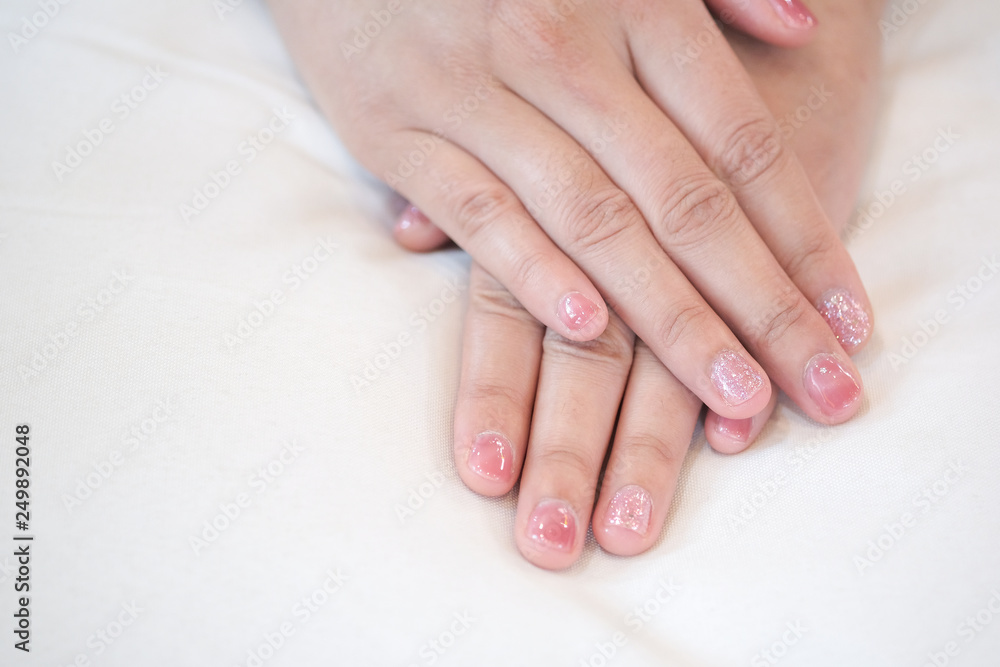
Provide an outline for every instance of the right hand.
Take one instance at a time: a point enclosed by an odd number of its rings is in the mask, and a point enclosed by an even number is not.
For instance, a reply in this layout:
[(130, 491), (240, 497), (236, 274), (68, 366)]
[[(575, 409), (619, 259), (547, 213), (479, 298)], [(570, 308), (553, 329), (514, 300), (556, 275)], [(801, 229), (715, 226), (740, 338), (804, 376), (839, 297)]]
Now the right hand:
[[(585, 0), (445, 0), (405, 4), (396, 16), (384, 9), (386, 0), (319, 0), (309, 3), (273, 0), (275, 14), (305, 78), (351, 151), (370, 169), (424, 211), (543, 323), (570, 341), (597, 338), (610, 321), (605, 299), (681, 383), (720, 416), (749, 419), (769, 405), (772, 379), (813, 418), (830, 424), (846, 420), (857, 410), (861, 393), (860, 375), (846, 355), (866, 339), (838, 339), (815, 309), (833, 295), (855, 321), (869, 321), (869, 305), (856, 269), (820, 207), (798, 160), (783, 144), (777, 124), (700, 0), (632, 0), (603, 3)], [(378, 19), (384, 24), (358, 54), (341, 52), (360, 28)]]
[[(580, 555), (588, 521), (600, 546), (617, 555), (639, 554), (658, 541), (702, 405), (613, 314), (605, 332), (594, 342), (569, 341), (538, 323), (482, 267), (472, 264), (461, 379), (455, 413), (455, 463), (460, 476), (471, 489), (489, 496), (506, 494), (520, 480), (514, 538), (522, 554), (536, 566), (555, 569), (569, 566)], [(876, 97), (879, 41), (875, 13), (861, 3), (849, 10), (847, 0), (837, 1), (839, 13), (829, 19), (830, 31), (798, 55), (764, 47), (734, 34), (729, 37), (775, 116), (793, 116), (816, 81), (827, 82), (834, 96), (790, 137), (790, 145), (800, 157), (823, 206), (838, 229), (845, 223), (860, 183)], [(708, 410), (704, 431), (708, 443), (718, 452), (735, 453), (747, 448), (764, 427), (774, 407), (774, 395), (766, 409), (749, 420), (730, 420)], [(443, 235), (424, 220), (417, 229), (401, 230), (400, 239), (406, 245)]]

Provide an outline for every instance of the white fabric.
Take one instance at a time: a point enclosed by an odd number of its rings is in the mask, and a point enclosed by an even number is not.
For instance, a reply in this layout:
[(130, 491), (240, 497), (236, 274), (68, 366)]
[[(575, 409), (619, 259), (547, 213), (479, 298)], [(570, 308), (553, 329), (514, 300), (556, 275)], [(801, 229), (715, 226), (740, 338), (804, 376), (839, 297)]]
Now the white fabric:
[[(563, 574), (537, 570), (518, 555), (511, 535), (515, 498), (481, 499), (461, 485), (451, 461), (451, 421), (459, 364), (466, 258), (459, 250), (416, 256), (400, 250), (388, 235), (392, 206), (386, 191), (356, 166), (308, 98), (261, 1), (247, 0), (220, 18), (212, 2), (8, 1), (0, 8), (0, 161), (0, 508), (0, 664), (9, 665), (771, 665), (924, 665), (996, 665), (1000, 659), (1000, 507), (999, 280), (990, 266), (1000, 252), (1000, 123), (1000, 7), (992, 0), (907, 2), (911, 16), (887, 38), (887, 81), (879, 137), (861, 205), (873, 218), (849, 244), (877, 309), (877, 337), (857, 361), (866, 380), (867, 402), (859, 417), (835, 429), (819, 428), (785, 401), (758, 444), (742, 456), (718, 456), (695, 436), (664, 536), (647, 554), (627, 559), (609, 556), (589, 538), (581, 562)], [(14, 437), (22, 422), (31, 427), (31, 653), (14, 650)], [(252, 159), (246, 140), (273, 121), (276, 138)], [(68, 173), (56, 168), (89, 134), (96, 144)], [(29, 40), (11, 42), (38, 13), (55, 12)], [(906, 188), (885, 211), (875, 204), (897, 178)], [(903, 338), (921, 345), (912, 359), (898, 363)], [(959, 137), (935, 156), (934, 141), (950, 128)], [(936, 160), (923, 172), (906, 161), (925, 151)], [(213, 520), (225, 530), (194, 547)], [(926, 336), (919, 331), (937, 313), (947, 319)], [(979, 289), (969, 301), (954, 291), (960, 284)], [(186, 221), (181, 205), (208, 204)], [(369, 384), (355, 389), (370, 362)]]

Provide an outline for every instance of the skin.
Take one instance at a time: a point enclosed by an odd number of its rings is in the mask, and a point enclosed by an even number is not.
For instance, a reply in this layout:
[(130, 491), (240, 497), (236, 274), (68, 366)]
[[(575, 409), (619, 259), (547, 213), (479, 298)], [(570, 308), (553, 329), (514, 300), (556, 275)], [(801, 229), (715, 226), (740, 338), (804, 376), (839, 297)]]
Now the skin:
[[(647, 550), (660, 534), (702, 404), (613, 313), (607, 330), (593, 342), (570, 341), (537, 322), (502, 285), (476, 264), (472, 269), (461, 382), (455, 420), (455, 455), (458, 472), (470, 488), (485, 495), (503, 495), (520, 479), (515, 539), (524, 557), (543, 568), (560, 569), (573, 563), (581, 551), (589, 518), (597, 541), (609, 552), (627, 556)], [(870, 0), (827, 0), (811, 3), (823, 26), (810, 45), (794, 50), (777, 48), (732, 31), (726, 35), (765, 100), (778, 119), (788, 119), (786, 141), (802, 163), (835, 232), (845, 227), (857, 196), (874, 119), (880, 52), (877, 22), (884, 3)], [(775, 403), (773, 394), (765, 409), (748, 420), (729, 420), (708, 409), (705, 420), (706, 438), (714, 449), (732, 454), (746, 449), (769, 419)], [(530, 537), (531, 514), (546, 498), (563, 501), (575, 519), (576, 528), (571, 549), (550, 549)], [(470, 467), (469, 451), (477, 435), (485, 431), (505, 434), (513, 449), (507, 475), (500, 479), (486, 479)], [(645, 489), (652, 504), (647, 527), (642, 533), (609, 522), (612, 498), (619, 490), (635, 485)], [(442, 231), (425, 218), (409, 215), (412, 224), (396, 230), (397, 237), (405, 246), (421, 250), (447, 241)], [(821, 84), (830, 92), (829, 100), (795, 120), (813, 86)], [(608, 463), (598, 484), (606, 455)]]
[[(814, 305), (831, 289), (844, 289), (871, 312), (857, 271), (818, 201), (801, 162), (782, 139), (780, 127), (701, 0), (447, 0), (409, 4), (390, 15), (385, 0), (272, 0), (274, 16), (314, 96), (358, 160), (422, 210), (508, 290), (533, 317), (568, 341), (595, 341), (618, 317), (698, 400), (728, 419), (752, 418), (773, 402), (772, 380), (813, 419), (837, 424), (853, 416), (860, 404), (860, 375)], [(813, 28), (788, 29), (769, 0), (718, 0), (713, 6), (733, 24), (788, 46), (809, 41)], [(810, 361), (822, 354), (836, 358), (859, 391), (848, 403), (830, 405), (810, 394), (807, 378)], [(758, 389), (727, 394), (713, 371), (730, 352), (759, 378)], [(579, 300), (570, 313), (565, 306), (568, 298)], [(359, 41), (370, 22), (372, 37)]]

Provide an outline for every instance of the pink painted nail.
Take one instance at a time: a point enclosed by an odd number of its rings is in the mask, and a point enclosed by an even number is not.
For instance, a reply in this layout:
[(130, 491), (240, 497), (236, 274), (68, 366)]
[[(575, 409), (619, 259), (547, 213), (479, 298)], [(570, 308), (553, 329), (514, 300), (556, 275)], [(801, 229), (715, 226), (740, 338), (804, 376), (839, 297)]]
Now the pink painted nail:
[(397, 222), (396, 227), (401, 230), (406, 230), (412, 227), (423, 226), (429, 226), (431, 223), (425, 214), (416, 206), (411, 205), (406, 207)]
[(870, 317), (861, 304), (850, 295), (846, 290), (839, 289), (827, 292), (817, 304), (817, 310), (822, 315), (841, 344), (848, 353), (861, 346), (869, 337), (872, 329)]
[(571, 292), (561, 300), (559, 310), (559, 318), (568, 329), (578, 331), (584, 328), (599, 312), (598, 306), (578, 292)]
[(479, 434), (475, 439), (468, 456), (468, 464), (469, 468), (484, 478), (494, 481), (509, 481), (512, 475), (513, 449), (507, 438), (499, 433), (487, 431)]
[(536, 506), (528, 521), (527, 535), (536, 545), (548, 549), (566, 552), (572, 550), (576, 534), (576, 522), (573, 512), (565, 502), (557, 500), (544, 500)]
[(749, 439), (753, 423), (753, 418), (739, 419), (732, 419), (719, 416), (716, 420), (715, 425), (715, 430), (720, 434), (732, 440), (742, 443), (746, 443)]
[(612, 499), (607, 510), (606, 525), (626, 528), (642, 536), (646, 534), (649, 523), (652, 507), (652, 500), (650, 494), (644, 489), (637, 485), (628, 485), (619, 490)]
[(728, 405), (733, 406), (739, 405), (750, 399), (765, 385), (762, 378), (743, 356), (732, 350), (727, 349), (720, 352), (712, 366), (711, 379), (716, 388)]
[(808, 393), (814, 402), (824, 414), (834, 417), (842, 413), (859, 399), (861, 394), (861, 386), (834, 354), (816, 354), (808, 363), (805, 372), (804, 383)]
[(771, 0), (773, 6), (776, 12), (783, 21), (790, 27), (796, 29), (802, 29), (811, 27), (817, 24), (817, 19), (810, 11), (801, 0)]

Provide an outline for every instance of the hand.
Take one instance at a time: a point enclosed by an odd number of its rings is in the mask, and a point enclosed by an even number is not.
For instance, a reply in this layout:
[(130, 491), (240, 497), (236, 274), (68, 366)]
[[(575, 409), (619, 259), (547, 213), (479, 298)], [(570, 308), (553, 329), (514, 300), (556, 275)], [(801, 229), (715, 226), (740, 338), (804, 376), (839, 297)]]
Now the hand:
[[(514, 538), (525, 557), (542, 568), (567, 568), (580, 554), (589, 517), (595, 537), (605, 550), (620, 555), (633, 555), (650, 548), (661, 532), (701, 405), (613, 314), (606, 332), (593, 342), (572, 342), (543, 327), (480, 267), (474, 265), (470, 278), (470, 297), (455, 425), (455, 466), (470, 489), (488, 495), (503, 495), (521, 478)], [(823, 21), (827, 30), (809, 48), (793, 53), (770, 48), (740, 36), (731, 36), (735, 48), (778, 118), (795, 118), (816, 85), (826, 85), (831, 95), (794, 129), (788, 141), (802, 160), (823, 205), (836, 225), (842, 225), (856, 196), (872, 122), (879, 55), (874, 3), (838, 1), (840, 12)], [(774, 399), (753, 419), (728, 420), (709, 410), (705, 422), (706, 439), (714, 449), (727, 454), (744, 450), (760, 432), (774, 407)], [(613, 438), (597, 501), (600, 469)], [(433, 226), (424, 224), (420, 234), (435, 235)], [(406, 243), (411, 230), (399, 232)]]
[[(347, 49), (358, 27), (382, 15), (382, 0), (298, 3), (274, 1), (275, 14), (307, 82), (350, 148), (364, 164), (422, 209), (518, 298), (532, 315), (568, 340), (591, 340), (604, 331), (610, 316), (600, 294), (684, 385), (717, 413), (733, 420), (758, 414), (771, 400), (770, 377), (812, 417), (829, 424), (845, 420), (857, 410), (861, 393), (859, 374), (845, 353), (863, 345), (870, 330), (870, 308), (854, 266), (826, 218), (796, 157), (783, 146), (777, 124), (700, 0), (632, 0), (610, 4), (576, 0), (454, 0), (404, 5), (357, 54)], [(835, 300), (856, 327), (839, 341), (814, 307)]]

